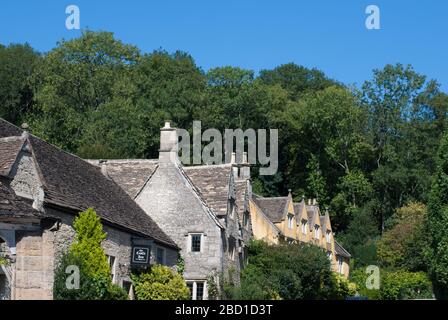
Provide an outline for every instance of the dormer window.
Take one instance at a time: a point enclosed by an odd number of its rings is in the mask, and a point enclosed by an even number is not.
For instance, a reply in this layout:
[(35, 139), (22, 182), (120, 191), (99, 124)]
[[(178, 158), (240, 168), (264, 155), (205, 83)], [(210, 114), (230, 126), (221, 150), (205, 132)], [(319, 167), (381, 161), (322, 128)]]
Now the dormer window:
[(288, 215), (288, 228), (291, 229), (293, 228), (293, 215), (289, 214)]
[(326, 241), (327, 243), (331, 243), (331, 231), (326, 231)]
[(301, 230), (302, 234), (306, 235), (307, 233), (307, 220), (304, 220), (304, 218), (301, 222)]
[(320, 227), (317, 225), (315, 225), (314, 230), (314, 237), (317, 239), (321, 238), (320, 237)]

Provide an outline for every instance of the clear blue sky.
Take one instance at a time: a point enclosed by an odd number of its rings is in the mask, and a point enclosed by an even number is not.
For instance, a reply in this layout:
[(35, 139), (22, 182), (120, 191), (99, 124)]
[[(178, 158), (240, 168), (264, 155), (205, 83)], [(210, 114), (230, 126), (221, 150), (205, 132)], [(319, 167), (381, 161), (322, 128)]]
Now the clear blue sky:
[[(292, 0), (263, 1), (259, 0), (184, 0), (159, 1), (145, 0), (138, 1), (72, 0), (28, 1), (18, 0), (0, 3), (0, 44), (27, 42), (41, 52), (49, 51), (62, 38), (68, 39), (79, 36), (80, 31), (70, 31), (65, 28), (65, 7), (71, 4), (79, 6), (81, 13), (81, 28), (111, 31), (122, 41), (136, 45), (145, 53), (161, 47), (171, 52), (178, 49), (189, 52), (204, 70), (217, 66), (232, 65), (257, 71), (290, 62), (321, 69), (331, 77), (349, 84), (360, 84), (371, 77), (371, 70), (392, 62), (411, 63), (417, 71), (439, 81), (444, 91), (448, 92), (448, 0), (369, 0), (314, 0), (310, 1)], [(378, 5), (381, 11), (381, 30), (367, 30), (364, 23), (367, 16), (364, 12), (368, 4)]]

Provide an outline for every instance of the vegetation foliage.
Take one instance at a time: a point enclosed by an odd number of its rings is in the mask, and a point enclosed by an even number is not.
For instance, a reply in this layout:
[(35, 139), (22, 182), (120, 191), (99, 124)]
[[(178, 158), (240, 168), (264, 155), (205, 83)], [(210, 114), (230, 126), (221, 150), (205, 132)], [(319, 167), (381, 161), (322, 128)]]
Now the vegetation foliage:
[[(63, 253), (55, 272), (53, 295), (55, 300), (124, 300), (128, 299), (127, 293), (118, 286), (112, 283), (111, 272), (106, 255), (101, 245), (106, 236), (103, 230), (100, 219), (91, 207), (87, 211), (81, 212), (74, 222), (73, 226), (76, 232), (75, 239), (68, 252)], [(79, 271), (79, 288), (75, 288), (67, 287), (67, 279), (72, 275), (76, 275), (67, 267), (76, 266)]]
[[(352, 254), (355, 268), (377, 263), (386, 269), (429, 272), (438, 292), (446, 292), (448, 287), (448, 240), (445, 232), (448, 219), (447, 138), (442, 139), (447, 127), (448, 95), (441, 91), (439, 84), (414, 70), (411, 65), (394, 64), (378, 69), (358, 88), (350, 87), (328, 77), (321, 71), (290, 63), (259, 72), (228, 66), (203, 71), (189, 54), (179, 51), (171, 53), (161, 50), (143, 54), (138, 47), (118, 41), (112, 33), (86, 31), (78, 38), (60, 42), (51, 50), (43, 54), (37, 53), (28, 45), (0, 46), (0, 116), (18, 125), (25, 121), (30, 124), (31, 132), (83, 158), (156, 158), (158, 153), (159, 127), (169, 118), (175, 126), (191, 130), (193, 120), (201, 120), (203, 129), (216, 128), (222, 132), (227, 128), (279, 129), (279, 171), (274, 176), (258, 176), (256, 168), (253, 172), (254, 191), (263, 195), (285, 195), (290, 188), (298, 201), (302, 195), (317, 199), (321, 205), (329, 208), (333, 227), (338, 239)], [(416, 220), (398, 217), (397, 209), (413, 205), (416, 212), (423, 212), (418, 203), (428, 205), (428, 215), (416, 215)], [(275, 292), (264, 297), (282, 296), (293, 297), (293, 290), (272, 287)], [(254, 276), (261, 270), (250, 268), (246, 277)], [(292, 286), (303, 286), (297, 280)]]

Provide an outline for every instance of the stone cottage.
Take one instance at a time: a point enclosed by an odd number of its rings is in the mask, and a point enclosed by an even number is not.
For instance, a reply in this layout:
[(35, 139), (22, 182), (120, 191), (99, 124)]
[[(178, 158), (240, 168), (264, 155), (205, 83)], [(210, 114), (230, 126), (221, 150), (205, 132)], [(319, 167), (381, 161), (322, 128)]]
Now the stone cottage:
[(91, 207), (95, 209), (102, 221), (108, 239), (102, 243), (110, 263), (113, 282), (129, 290), (131, 286), (130, 277), (131, 268), (155, 263), (173, 266), (177, 264), (179, 247), (156, 223), (150, 216), (113, 181), (102, 174), (101, 169), (38, 138), (1, 119), (0, 120), (0, 299), (52, 299), (53, 277), (55, 268), (62, 252), (68, 249), (74, 237), (73, 221), (79, 212)]
[(281, 242), (292, 243), (300, 242), (313, 244), (325, 250), (333, 271), (348, 277), (349, 273), (349, 263), (351, 256), (334, 238), (329, 215), (327, 211), (322, 215), (318, 204), (315, 199), (310, 199), (306, 201), (303, 197), (299, 203), (294, 203), (290, 192), (286, 197), (262, 197), (254, 194), (251, 199), (250, 208), (254, 238), (265, 241), (271, 244), (277, 244)]
[(159, 158), (155, 160), (90, 160), (90, 162), (100, 167), (103, 174), (121, 186), (143, 209), (175, 242), (181, 249), (180, 253), (185, 263), (184, 277), (191, 291), (192, 299), (198, 300), (211, 298), (208, 293), (212, 286), (218, 286), (223, 280), (239, 283), (240, 271), (244, 265), (246, 257), (246, 246), (251, 237), (251, 224), (249, 210), (249, 201), (251, 194), (249, 165), (245, 163), (241, 164), (231, 163), (219, 165), (183, 166), (178, 157), (178, 131), (167, 122), (161, 130)]

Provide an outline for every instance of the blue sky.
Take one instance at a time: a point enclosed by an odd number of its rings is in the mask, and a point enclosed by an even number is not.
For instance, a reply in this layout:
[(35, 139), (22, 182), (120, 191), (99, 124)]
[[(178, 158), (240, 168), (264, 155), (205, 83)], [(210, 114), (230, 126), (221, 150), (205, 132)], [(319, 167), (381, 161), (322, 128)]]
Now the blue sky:
[[(79, 31), (70, 31), (65, 28), (65, 8), (72, 3), (80, 7), (81, 15), (81, 28), (111, 31), (122, 41), (136, 45), (145, 53), (161, 47), (171, 52), (178, 49), (189, 52), (204, 71), (216, 66), (232, 65), (257, 71), (290, 62), (321, 69), (329, 76), (349, 84), (360, 84), (371, 77), (373, 68), (380, 68), (389, 63), (411, 63), (417, 71), (439, 81), (444, 91), (448, 92), (448, 1), (442, 0), (369, 0), (314, 0), (310, 1), (290, 0), (265, 1), (259, 0), (200, 0), (142, 1), (70, 0), (30, 1), (17, 0), (0, 3), (0, 44), (29, 42), (36, 49), (43, 52), (50, 50), (62, 38), (68, 39), (79, 36)], [(365, 8), (370, 4), (377, 5), (381, 11), (381, 30), (366, 30), (365, 25)]]

